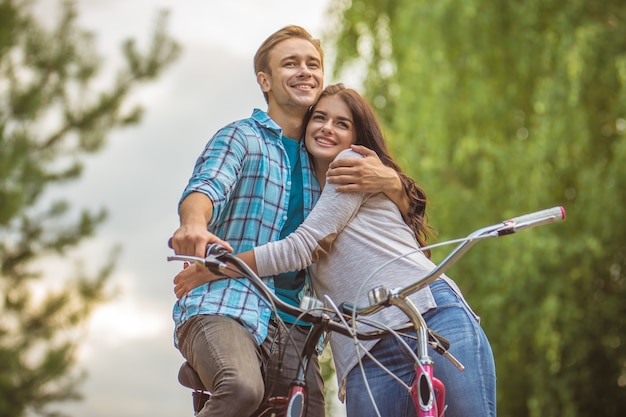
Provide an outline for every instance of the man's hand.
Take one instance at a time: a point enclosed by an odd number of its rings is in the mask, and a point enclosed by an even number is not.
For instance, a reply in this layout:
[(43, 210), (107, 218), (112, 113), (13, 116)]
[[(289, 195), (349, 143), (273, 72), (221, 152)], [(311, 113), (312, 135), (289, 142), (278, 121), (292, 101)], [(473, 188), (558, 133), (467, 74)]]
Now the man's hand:
[(402, 185), (395, 170), (384, 165), (375, 152), (365, 147), (357, 145), (352, 145), (352, 150), (365, 156), (365, 158), (342, 158), (331, 163), (327, 175), (327, 182), (333, 184), (338, 184), (337, 191), (344, 192), (366, 192), (370, 193), (381, 192), (386, 192), (393, 188), (397, 191), (402, 189)]
[(205, 257), (207, 246), (212, 243), (217, 243), (223, 246), (230, 252), (232, 252), (232, 248), (229, 243), (219, 238), (207, 230), (206, 227), (190, 225), (181, 225), (175, 232), (171, 239), (171, 246), (175, 253), (181, 255), (188, 255), (200, 257)]
[(373, 193), (382, 192), (395, 203), (404, 217), (408, 216), (410, 201), (399, 175), (393, 168), (385, 166), (374, 151), (360, 145), (352, 145), (352, 150), (366, 156), (362, 158), (342, 158), (331, 163), (327, 175), (327, 182), (333, 184), (339, 184), (335, 189), (340, 192), (362, 192)]
[(180, 226), (175, 232), (170, 240), (169, 246), (179, 255), (187, 255), (199, 257), (205, 257), (207, 244), (218, 243), (225, 247), (228, 251), (232, 252), (232, 248), (227, 242), (220, 239), (207, 230), (207, 225), (213, 213), (213, 205), (210, 199), (206, 195), (195, 192), (188, 195), (181, 204), (179, 212), (180, 218)]
[(220, 279), (225, 277), (215, 275), (203, 266), (197, 264), (193, 264), (176, 275), (174, 279), (174, 291), (178, 299), (180, 299), (190, 291), (206, 283)]

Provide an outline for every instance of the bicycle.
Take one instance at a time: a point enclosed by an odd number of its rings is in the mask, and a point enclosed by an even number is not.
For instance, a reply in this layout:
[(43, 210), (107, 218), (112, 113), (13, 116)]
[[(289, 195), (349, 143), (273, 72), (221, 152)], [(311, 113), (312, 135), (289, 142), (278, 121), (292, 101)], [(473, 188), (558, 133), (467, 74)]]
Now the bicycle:
[[(325, 308), (321, 301), (309, 296), (303, 297), (300, 307), (289, 305), (280, 300), (244, 262), (218, 245), (208, 245), (205, 258), (177, 255), (168, 257), (168, 261), (182, 261), (199, 263), (219, 275), (227, 268), (232, 268), (248, 278), (254, 287), (264, 296), (275, 312), (281, 310), (311, 324), (311, 328), (301, 353), (301, 359), (296, 377), (291, 385), (291, 389), (287, 397), (269, 397), (252, 417), (301, 417), (305, 409), (306, 385), (304, 377), (307, 365), (320, 339), (325, 332), (337, 332), (360, 341), (400, 335), (407, 327), (392, 329), (381, 326), (380, 330), (364, 331), (357, 330), (356, 322), (384, 308), (395, 306), (405, 313), (416, 333), (417, 351), (414, 355), (416, 378), (409, 390), (417, 411), (417, 417), (443, 417), (445, 410), (445, 385), (433, 375), (434, 363), (428, 353), (428, 345), (452, 362), (461, 372), (464, 368), (462, 364), (448, 352), (449, 344), (446, 339), (429, 330), (421, 314), (407, 297), (433, 282), (462, 257), (474, 244), (483, 239), (508, 235), (524, 229), (565, 219), (565, 210), (560, 206), (527, 214), (476, 230), (464, 238), (443, 242), (418, 249), (423, 250), (451, 244), (459, 244), (425, 276), (404, 288), (388, 289), (383, 284), (368, 291), (369, 306), (357, 306), (347, 301), (337, 306), (327, 296), (326, 300), (333, 308)], [(192, 390), (194, 409), (196, 415), (210, 396), (192, 367), (186, 361), (179, 370), (179, 382)], [(389, 263), (410, 254), (403, 254), (392, 259), (372, 272), (372, 276)]]

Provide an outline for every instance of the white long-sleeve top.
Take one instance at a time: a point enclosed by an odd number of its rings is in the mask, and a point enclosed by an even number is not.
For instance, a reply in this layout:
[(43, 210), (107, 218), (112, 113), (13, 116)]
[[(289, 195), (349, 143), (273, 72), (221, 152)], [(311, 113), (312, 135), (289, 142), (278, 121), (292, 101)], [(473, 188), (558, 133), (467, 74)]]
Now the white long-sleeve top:
[[(323, 300), (327, 294), (337, 305), (347, 300), (358, 306), (368, 305), (367, 291), (383, 283), (388, 289), (403, 287), (416, 281), (436, 266), (421, 253), (411, 228), (405, 223), (397, 206), (382, 193), (338, 193), (334, 185), (327, 183), (316, 206), (298, 229), (283, 240), (272, 242), (254, 249), (259, 276), (270, 276), (284, 271), (299, 270), (310, 266), (313, 286), (317, 297)], [(339, 385), (358, 361), (353, 340), (340, 334), (332, 334), (330, 340)], [(408, 323), (408, 318), (396, 307), (382, 309), (370, 318), (392, 326)], [(436, 307), (430, 288), (426, 287), (409, 297), (422, 313)], [(351, 150), (344, 150), (336, 158), (362, 156)], [(377, 341), (363, 341), (365, 349), (369, 350)], [(458, 287), (449, 278), (442, 276), (460, 294)], [(377, 268), (395, 258), (397, 259), (374, 274)], [(360, 350), (358, 355), (363, 356), (364, 352)]]

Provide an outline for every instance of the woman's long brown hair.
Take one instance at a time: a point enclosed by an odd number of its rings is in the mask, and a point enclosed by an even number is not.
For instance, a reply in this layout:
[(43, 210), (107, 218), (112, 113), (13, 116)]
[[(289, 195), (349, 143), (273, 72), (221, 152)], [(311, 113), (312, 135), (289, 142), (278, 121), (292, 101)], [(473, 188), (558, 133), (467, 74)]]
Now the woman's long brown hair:
[[(346, 87), (340, 83), (326, 87), (319, 98), (336, 95), (343, 100), (352, 112), (354, 129), (356, 134), (356, 144), (364, 146), (376, 152), (382, 163), (387, 166), (392, 168), (397, 172), (410, 201), (409, 210), (404, 221), (411, 227), (418, 242), (421, 247), (426, 246), (428, 238), (432, 237), (431, 229), (427, 222), (426, 205), (427, 201), (425, 192), (411, 178), (404, 174), (398, 164), (393, 160), (387, 147), (385, 139), (372, 107), (357, 91)], [(305, 129), (313, 112), (309, 111), (306, 116), (304, 125)], [(430, 249), (423, 252), (430, 259)]]

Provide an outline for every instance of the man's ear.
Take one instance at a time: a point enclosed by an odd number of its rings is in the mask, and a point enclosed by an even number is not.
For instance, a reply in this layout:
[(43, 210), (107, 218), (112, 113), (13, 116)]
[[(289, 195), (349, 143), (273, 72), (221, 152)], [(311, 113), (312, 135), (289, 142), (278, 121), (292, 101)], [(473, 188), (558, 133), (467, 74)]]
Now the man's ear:
[(269, 78), (265, 72), (261, 71), (260, 70), (257, 74), (257, 82), (259, 85), (262, 91), (266, 93), (270, 90), (271, 84)]

